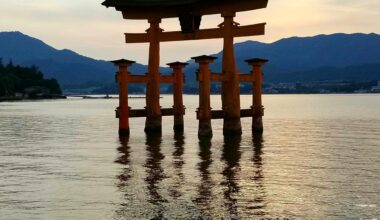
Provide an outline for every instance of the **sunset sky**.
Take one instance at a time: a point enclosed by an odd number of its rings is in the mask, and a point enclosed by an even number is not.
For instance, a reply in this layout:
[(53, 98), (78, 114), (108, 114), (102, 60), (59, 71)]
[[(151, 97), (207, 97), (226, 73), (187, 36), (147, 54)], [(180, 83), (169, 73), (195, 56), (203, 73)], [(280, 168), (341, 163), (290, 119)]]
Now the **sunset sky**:
[[(143, 63), (147, 63), (147, 55), (148, 49), (147, 44), (139, 44), (125, 45), (123, 36), (124, 32), (144, 32), (148, 27), (147, 21), (139, 21), (123, 20), (121, 14), (112, 8), (107, 8), (101, 5), (102, 0), (11, 0), (1, 0), (0, 15), (0, 31), (19, 31), (42, 40), (46, 43), (58, 49), (70, 49), (80, 54), (98, 59), (110, 60), (123, 57)], [(237, 38), (236, 43), (248, 40), (256, 40), (264, 42), (272, 42), (284, 38), (294, 36), (312, 36), (320, 34), (328, 34), (340, 32), (347, 33), (380, 33), (380, 0), (301, 0), (297, 1), (281, 0), (269, 0), (268, 8), (249, 12), (238, 13), (236, 21), (243, 25), (256, 23), (267, 22), (266, 36), (243, 38)], [(192, 56), (215, 53), (221, 50), (221, 40), (205, 40), (201, 41), (162, 43), (162, 64), (176, 60), (185, 61)], [(202, 28), (216, 27), (223, 19), (219, 16), (204, 16), (202, 22)], [(161, 27), (166, 30), (179, 30), (179, 22), (175, 19), (164, 19)]]

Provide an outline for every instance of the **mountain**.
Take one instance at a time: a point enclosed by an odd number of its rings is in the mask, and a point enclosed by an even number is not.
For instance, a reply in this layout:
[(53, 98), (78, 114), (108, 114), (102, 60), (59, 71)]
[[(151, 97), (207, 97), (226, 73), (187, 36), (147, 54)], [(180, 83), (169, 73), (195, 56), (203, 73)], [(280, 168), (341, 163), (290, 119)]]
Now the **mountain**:
[(272, 82), (282, 82), (286, 83), (295, 82), (304, 82), (327, 81), (337, 81), (341, 80), (350, 81), (380, 81), (380, 63), (375, 64), (370, 64), (356, 65), (339, 68), (335, 67), (322, 67), (304, 71), (285, 73), (286, 77), (281, 79), (281, 81), (274, 79), (273, 78)]
[[(0, 57), (6, 62), (11, 59), (14, 64), (25, 66), (30, 66), (35, 65), (42, 71), (47, 78), (56, 78), (64, 88), (79, 86), (100, 86), (104, 84), (113, 83), (114, 81), (115, 67), (107, 61), (97, 60), (80, 55), (70, 50), (58, 50), (46, 44), (40, 40), (31, 37), (18, 32), (0, 32)], [(140, 64), (136, 64), (130, 69), (134, 72), (142, 73), (146, 71), (146, 66)]]
[[(235, 44), (235, 50), (238, 67), (240, 72), (250, 72), (250, 67), (243, 61), (250, 58), (257, 57), (269, 59), (269, 63), (264, 66), (265, 82), (287, 82), (327, 80), (380, 80), (380, 35), (374, 34), (333, 34), (331, 35), (320, 35), (312, 37), (295, 37), (283, 39), (272, 43), (262, 43), (254, 41), (249, 41)], [(99, 86), (116, 87), (114, 80), (115, 67), (107, 61), (97, 60), (83, 56), (69, 50), (58, 50), (37, 39), (30, 37), (19, 32), (0, 32), (0, 58), (6, 61), (11, 59), (16, 64), (24, 66), (37, 65), (47, 78), (53, 77), (57, 79), (63, 88), (71, 88), (76, 86), (87, 87)], [(190, 65), (185, 70), (187, 86), (198, 85), (194, 75), (198, 67), (194, 62), (190, 61)], [(220, 73), (222, 57), (222, 52), (215, 54), (218, 58), (212, 66), (213, 71)], [(147, 66), (136, 64), (131, 68), (131, 72), (142, 73), (146, 72)], [(161, 72), (168, 72), (168, 68), (162, 68)]]
[[(295, 37), (284, 39), (268, 44), (252, 41), (235, 44), (235, 53), (240, 72), (249, 72), (250, 68), (243, 60), (255, 57), (269, 59), (269, 63), (264, 68), (266, 74), (265, 79), (268, 82), (282, 82), (291, 80), (296, 81), (300, 80), (297, 75), (305, 80), (313, 80), (318, 78), (317, 74), (323, 74), (324, 70), (329, 69), (329, 78), (336, 80), (344, 80), (349, 76), (345, 74), (344, 68), (351, 71), (350, 76), (357, 74), (354, 78), (365, 80), (368, 72), (370, 79), (376, 74), (376, 79), (380, 80), (380, 35), (374, 34), (334, 34), (330, 35), (320, 35), (312, 37)], [(215, 54), (219, 58), (212, 67), (216, 71), (220, 71), (222, 53)], [(349, 67), (354, 67), (355, 73), (352, 72)], [(365, 67), (364, 69), (360, 68), (355, 68), (359, 66)]]

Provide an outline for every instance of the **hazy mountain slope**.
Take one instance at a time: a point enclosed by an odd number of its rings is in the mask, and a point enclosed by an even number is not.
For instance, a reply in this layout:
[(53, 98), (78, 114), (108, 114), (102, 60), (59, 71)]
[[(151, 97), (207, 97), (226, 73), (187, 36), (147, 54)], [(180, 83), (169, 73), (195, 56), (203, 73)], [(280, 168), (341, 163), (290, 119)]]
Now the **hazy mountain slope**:
[(380, 63), (376, 64), (367, 64), (351, 66), (341, 68), (333, 67), (322, 67), (310, 70), (298, 72), (288, 73), (286, 74), (286, 78), (282, 78), (281, 81), (277, 79), (272, 77), (270, 78), (272, 82), (300, 82), (323, 81), (334, 81), (338, 80), (359, 81), (373, 81), (380, 80)]
[[(111, 63), (86, 57), (69, 50), (58, 50), (46, 44), (40, 40), (30, 37), (19, 32), (0, 32), (0, 57), (6, 62), (11, 59), (13, 63), (26, 66), (35, 65), (39, 67), (46, 77), (55, 77), (64, 87), (76, 85), (101, 85), (104, 83), (110, 83), (114, 81), (115, 68)], [(146, 71), (146, 66), (138, 64), (133, 66), (132, 70), (136, 72), (142, 72)]]
[[(271, 60), (264, 68), (266, 75), (266, 81), (289, 81), (291, 75), (293, 80), (297, 81), (293, 73), (314, 70), (319, 68), (326, 67), (344, 68), (350, 66), (358, 66), (366, 64), (376, 64), (380, 63), (380, 35), (374, 34), (335, 34), (331, 35), (320, 35), (313, 37), (303, 37), (305, 38), (294, 37), (280, 40), (276, 42), (269, 44), (251, 41), (235, 44), (235, 53), (240, 72), (246, 72), (250, 71), (250, 67), (244, 62), (244, 60), (255, 57), (265, 58)], [(219, 58), (212, 66), (213, 71), (220, 71), (222, 56), (221, 52), (215, 55)], [(196, 65), (190, 65), (187, 71), (188, 78), (194, 80), (194, 75), (192, 72), (197, 68)], [(372, 73), (379, 67), (373, 65), (366, 69)], [(366, 71), (358, 71), (357, 73), (362, 75), (364, 80), (366, 77)], [(345, 74), (338, 74), (340, 78), (345, 79)], [(307, 81), (307, 77), (301, 77)], [(380, 74), (380, 69), (377, 73)], [(316, 77), (309, 77), (311, 79)]]

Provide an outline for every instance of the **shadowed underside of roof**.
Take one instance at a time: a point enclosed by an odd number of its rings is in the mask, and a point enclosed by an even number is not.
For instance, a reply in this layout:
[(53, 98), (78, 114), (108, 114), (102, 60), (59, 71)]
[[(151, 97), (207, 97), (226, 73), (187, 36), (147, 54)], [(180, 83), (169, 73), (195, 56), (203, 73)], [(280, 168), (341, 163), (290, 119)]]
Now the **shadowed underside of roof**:
[(108, 6), (106, 7), (113, 6), (124, 6), (131, 7), (135, 6), (140, 7), (147, 6), (151, 7), (152, 6), (180, 6), (188, 4), (190, 4), (201, 1), (202, 0), (107, 0), (101, 4)]
[(182, 14), (189, 14), (201, 16), (203, 15), (218, 14), (225, 12), (235, 12), (253, 10), (267, 7), (268, 0), (106, 0), (101, 4), (107, 7), (113, 7), (117, 10), (122, 12), (125, 19), (145, 19), (149, 17), (152, 18), (168, 18), (177, 17)]

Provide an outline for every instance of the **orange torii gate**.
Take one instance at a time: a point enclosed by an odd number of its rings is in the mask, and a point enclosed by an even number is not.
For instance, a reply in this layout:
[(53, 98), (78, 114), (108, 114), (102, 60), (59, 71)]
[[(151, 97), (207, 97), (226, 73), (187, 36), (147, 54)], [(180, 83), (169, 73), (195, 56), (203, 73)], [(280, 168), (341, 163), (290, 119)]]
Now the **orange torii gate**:
[[(265, 33), (265, 23), (241, 26), (233, 20), (237, 12), (259, 9), (267, 7), (268, 0), (210, 0), (206, 1), (198, 0), (107, 0), (101, 4), (109, 7), (115, 7), (116, 10), (121, 11), (125, 19), (147, 19), (150, 26), (146, 33), (125, 33), (126, 43), (149, 43), (149, 50), (148, 73), (144, 76), (133, 76), (128, 71), (128, 66), (132, 65), (134, 61), (122, 60), (112, 61), (119, 66), (118, 80), (120, 88), (120, 104), (119, 108), (120, 134), (129, 134), (129, 117), (146, 117), (145, 132), (161, 132), (162, 126), (162, 116), (175, 115), (175, 129), (183, 131), (183, 118), (184, 110), (182, 99), (183, 67), (187, 64), (178, 62), (169, 64), (173, 69), (173, 76), (161, 76), (159, 71), (160, 57), (160, 42), (224, 38), (222, 69), (222, 74), (211, 73), (208, 66), (215, 58), (207, 56), (194, 57), (195, 61), (201, 66), (198, 75), (200, 86), (200, 106), (197, 112), (197, 117), (199, 121), (199, 136), (212, 136), (211, 119), (224, 119), (223, 131), (225, 135), (242, 133), (240, 117), (253, 117), (253, 123), (252, 128), (254, 132), (263, 132), (262, 122), (263, 110), (261, 99), (261, 88), (262, 76), (261, 65), (268, 61), (261, 59), (246, 60), (253, 68), (251, 74), (238, 74), (233, 45), (235, 37), (262, 35)], [(146, 97), (146, 110), (131, 110), (128, 105), (128, 93), (127, 84), (133, 82), (142, 82), (147, 84)], [(160, 95), (159, 87), (160, 83), (173, 83), (177, 86), (174, 92), (174, 109), (161, 109), (159, 101)], [(239, 82), (253, 82), (253, 104), (251, 109), (245, 110), (240, 110), (240, 95)], [(212, 81), (222, 82), (222, 110), (211, 111), (210, 100), (210, 85)], [(224, 22), (214, 29), (200, 29), (202, 15), (219, 14), (224, 18)], [(162, 18), (172, 18), (178, 16), (181, 26), (181, 31), (165, 32), (160, 28)], [(174, 77), (177, 72), (178, 77)]]

